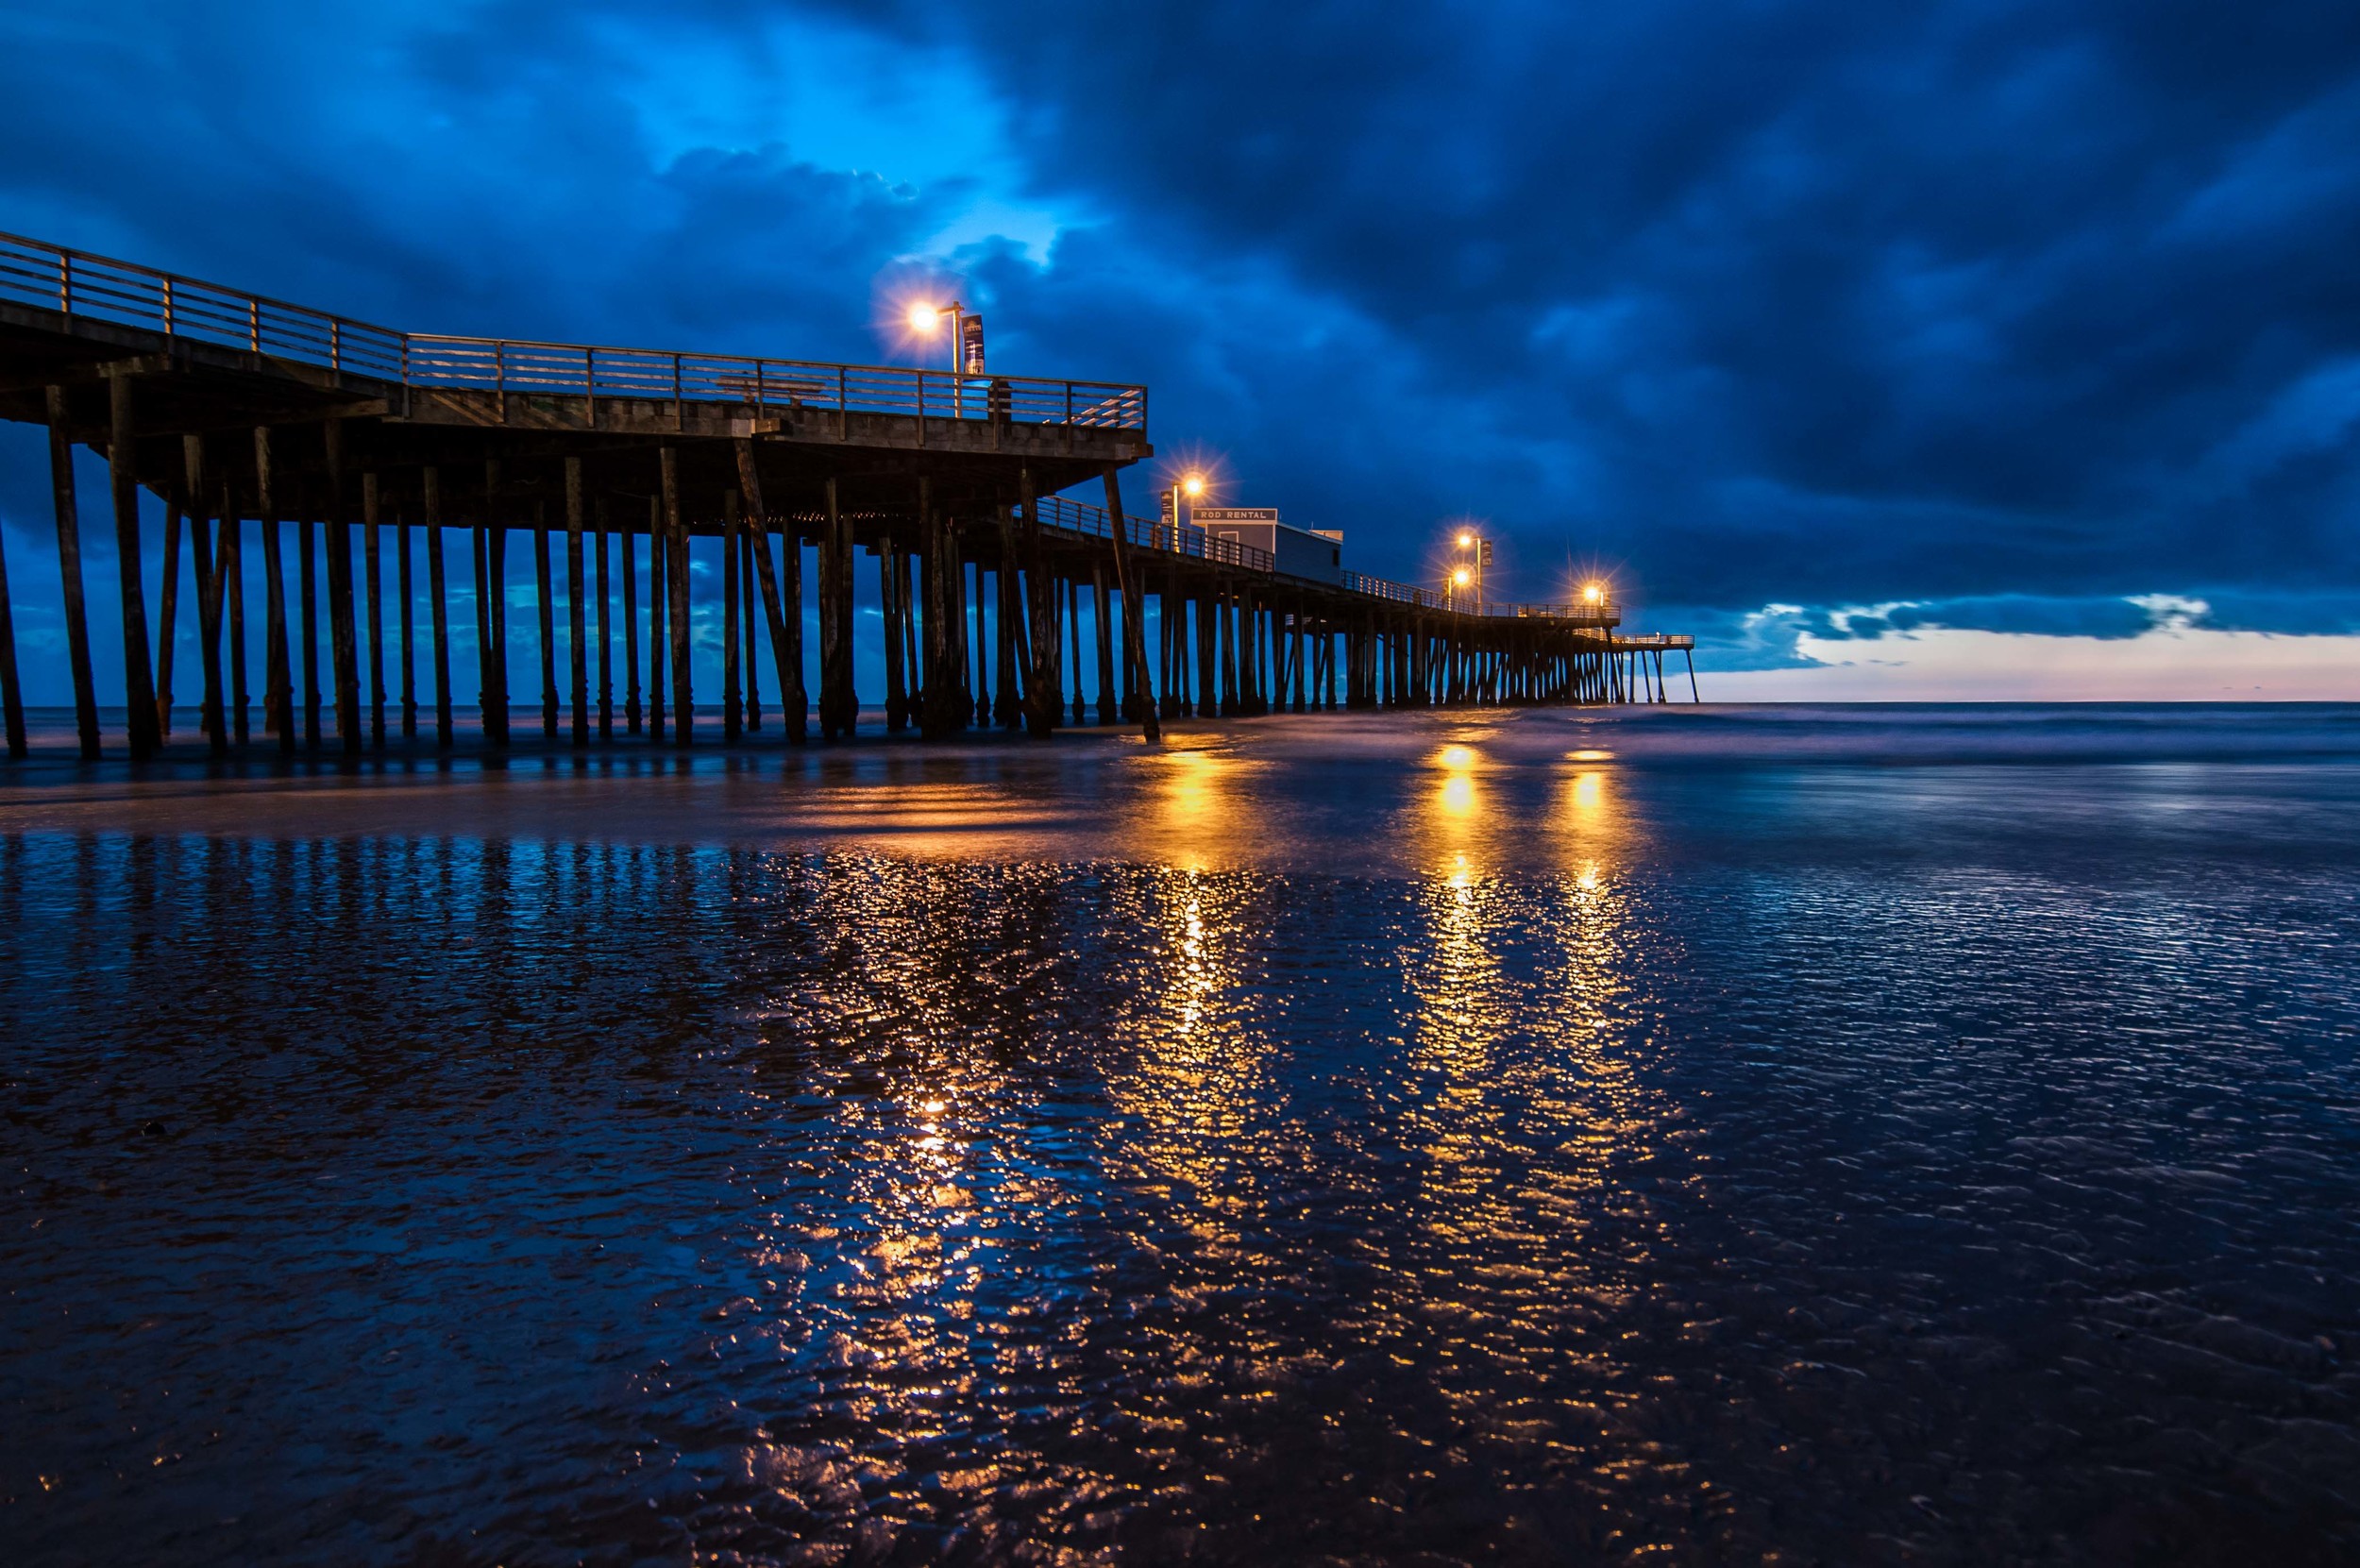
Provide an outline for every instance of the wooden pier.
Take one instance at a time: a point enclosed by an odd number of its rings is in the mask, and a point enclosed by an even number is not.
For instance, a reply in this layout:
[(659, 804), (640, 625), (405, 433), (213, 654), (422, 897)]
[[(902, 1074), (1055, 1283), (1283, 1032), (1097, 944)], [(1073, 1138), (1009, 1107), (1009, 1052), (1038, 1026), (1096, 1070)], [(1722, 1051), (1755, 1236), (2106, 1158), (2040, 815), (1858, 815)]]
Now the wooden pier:
[[(200, 687), (199, 727), (211, 750), (338, 747), (348, 755), (424, 733), (455, 744), (453, 625), (471, 625), (483, 743), (511, 743), (507, 553), (520, 543), (533, 559), (542, 735), (581, 747), (623, 736), (686, 745), (697, 733), (690, 629), (716, 607), (691, 590), (690, 537), (719, 540), (720, 737), (736, 743), (769, 720), (786, 741), (851, 736), (863, 716), (854, 683), (854, 573), (874, 573), (882, 614), (884, 728), (942, 737), (991, 724), (1046, 734), (1066, 723), (1135, 723), (1154, 736), (1162, 718), (1350, 707), (1666, 701), (1665, 654), (1693, 655), (1690, 638), (1624, 635), (1612, 602), (1459, 608), (1439, 594), (1347, 572), (1331, 582), (1278, 574), (1269, 554), (1187, 526), (1123, 515), (1119, 472), (1151, 455), (1144, 386), (405, 333), (15, 236), (0, 235), (0, 418), (45, 424), (79, 752), (102, 754), (72, 445), (85, 443), (108, 461), (130, 757), (153, 756), (169, 734), (177, 682)], [(0, 561), (0, 681), (10, 756), (26, 754), (6, 561)], [(141, 490), (164, 503), (160, 604), (146, 604)], [(183, 580), (193, 587), (199, 669), (173, 668)], [(806, 691), (805, 606), (815, 605), (818, 691)], [(1100, 506), (1058, 495), (1080, 485), (1104, 497)]]

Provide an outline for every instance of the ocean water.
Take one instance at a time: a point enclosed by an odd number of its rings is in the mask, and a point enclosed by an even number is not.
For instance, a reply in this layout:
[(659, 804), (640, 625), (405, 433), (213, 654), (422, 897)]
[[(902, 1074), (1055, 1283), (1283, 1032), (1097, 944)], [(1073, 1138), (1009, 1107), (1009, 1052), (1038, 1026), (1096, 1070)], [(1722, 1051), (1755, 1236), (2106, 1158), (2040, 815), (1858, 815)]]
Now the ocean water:
[(1366, 1562), (2337, 1562), (2360, 1547), (2360, 708), (1690, 708), (1293, 717), (1180, 728), (1162, 748), (1121, 734), (675, 754), (652, 749), (127, 770), (41, 760), (0, 781), (0, 1558), (11, 1563)]

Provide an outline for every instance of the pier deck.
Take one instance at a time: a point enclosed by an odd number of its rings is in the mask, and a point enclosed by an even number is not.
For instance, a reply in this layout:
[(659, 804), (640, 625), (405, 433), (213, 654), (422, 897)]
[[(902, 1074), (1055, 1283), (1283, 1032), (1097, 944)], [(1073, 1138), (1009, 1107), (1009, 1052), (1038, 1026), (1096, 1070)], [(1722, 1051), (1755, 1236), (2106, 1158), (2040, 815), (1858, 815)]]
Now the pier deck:
[[(20, 237), (0, 235), (0, 418), (46, 424), (80, 750), (101, 754), (71, 446), (86, 443), (109, 461), (130, 755), (152, 755), (171, 725), (180, 582), (194, 579), (203, 733), (217, 752), (252, 743), (255, 722), (285, 750), (333, 742), (352, 753), (425, 724), (447, 745), (454, 734), (453, 623), (466, 615), (487, 744), (509, 740), (507, 552), (519, 535), (534, 559), (543, 728), (551, 737), (693, 739), (690, 537), (720, 539), (724, 739), (759, 721), (765, 644), (781, 734), (801, 741), (813, 719), (805, 681), (806, 607), (816, 607), (821, 738), (853, 732), (854, 556), (872, 557), (883, 612), (885, 726), (940, 736), (988, 722), (1049, 733), (1097, 693), (1099, 722), (1348, 706), (1663, 700), (1663, 656), (1689, 640), (1626, 636), (1613, 604), (1462, 608), (1433, 593), (1348, 572), (1332, 582), (1285, 576), (1250, 546), (1121, 514), (1119, 471), (1152, 455), (1144, 386), (403, 332)], [(164, 501), (162, 604), (146, 605), (140, 491)], [(25, 754), (21, 694), (0, 575), (0, 665), (11, 755)], [(259, 589), (262, 670), (249, 679), (249, 596)], [(429, 582), (413, 583), (413, 529), (423, 531)], [(1055, 494), (1094, 482), (1104, 507)], [(802, 583), (804, 547), (817, 546), (813, 593)], [(432, 671), (430, 713), (420, 704), (419, 665)]]

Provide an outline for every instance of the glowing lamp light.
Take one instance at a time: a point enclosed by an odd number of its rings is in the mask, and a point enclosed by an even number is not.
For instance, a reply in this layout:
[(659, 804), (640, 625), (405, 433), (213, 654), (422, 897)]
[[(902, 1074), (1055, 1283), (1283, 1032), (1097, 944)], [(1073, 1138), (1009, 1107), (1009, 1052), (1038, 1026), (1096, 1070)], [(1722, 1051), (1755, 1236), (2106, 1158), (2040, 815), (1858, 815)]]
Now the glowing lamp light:
[(1461, 567), (1455, 570), (1450, 580), (1455, 587), (1465, 587), (1470, 582), (1470, 572), (1465, 568)]
[(1192, 473), (1186, 476), (1181, 482), (1181, 489), (1186, 496), (1192, 499), (1202, 496), (1205, 487), (1205, 481), (1201, 475)]
[(923, 302), (910, 306), (907, 318), (912, 332), (922, 333), (931, 332), (937, 325), (943, 313), (939, 307)]
[(1602, 601), (1603, 590), (1600, 584), (1593, 582), (1584, 585), (1583, 598), (1588, 604), (1596, 605)]
[(1473, 534), (1469, 531), (1461, 531), (1457, 538), (1457, 546), (1459, 549), (1464, 550), (1472, 548), (1475, 542)]

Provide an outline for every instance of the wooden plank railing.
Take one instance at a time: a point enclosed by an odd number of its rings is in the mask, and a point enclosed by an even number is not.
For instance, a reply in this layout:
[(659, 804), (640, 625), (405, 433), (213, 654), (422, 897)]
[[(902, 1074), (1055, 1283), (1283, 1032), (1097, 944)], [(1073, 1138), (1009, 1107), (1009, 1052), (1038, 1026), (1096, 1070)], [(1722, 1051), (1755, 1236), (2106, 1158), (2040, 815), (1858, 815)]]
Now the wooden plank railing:
[(67, 316), (102, 320), (329, 370), (341, 378), (411, 387), (750, 405), (758, 411), (781, 408), (1145, 431), (1148, 392), (1140, 385), (1020, 377), (960, 375), (948, 371), (404, 332), (11, 234), (0, 233), (0, 296), (52, 309)]
[[(1469, 600), (1454, 604), (1450, 596), (1441, 591), (1418, 588), (1347, 570), (1338, 584), (1347, 592), (1391, 603), (1499, 617), (1550, 618), (1595, 626), (1616, 619), (1619, 612), (1610, 599), (1564, 604), (1488, 604), (1479, 609)], [(1204, 560), (1263, 573), (1273, 573), (1276, 560), (1272, 553), (1236, 541), (1208, 535), (1205, 531), (1188, 524), (1173, 525), (1140, 517), (1125, 516), (1126, 539), (1136, 548)], [(1043, 525), (1086, 537), (1109, 538), (1110, 531), (1104, 508), (1049, 496), (1039, 500)]]
[[(1273, 572), (1275, 562), (1273, 553), (1234, 540), (1216, 537), (1194, 526), (1125, 515), (1125, 539), (1136, 548), (1264, 573)], [(1112, 532), (1105, 509), (1050, 496), (1039, 501), (1043, 525), (1088, 537), (1109, 538)]]

